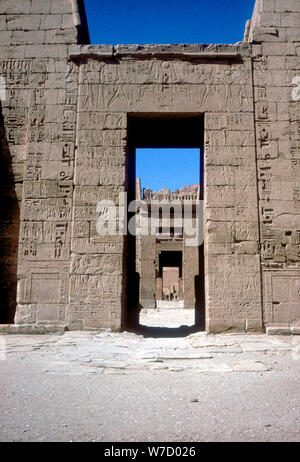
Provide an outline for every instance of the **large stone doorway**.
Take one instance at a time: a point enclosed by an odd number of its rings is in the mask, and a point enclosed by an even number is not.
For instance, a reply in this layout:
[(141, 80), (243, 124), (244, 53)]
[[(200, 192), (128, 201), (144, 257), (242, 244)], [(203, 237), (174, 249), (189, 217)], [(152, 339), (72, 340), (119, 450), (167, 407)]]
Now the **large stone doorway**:
[[(176, 226), (176, 216), (174, 207), (170, 206), (170, 229), (166, 231), (163, 225), (161, 207), (156, 203), (164, 200), (172, 205), (174, 200), (181, 210), (184, 219), (184, 206), (185, 200), (190, 204), (193, 223), (196, 223), (196, 208), (203, 198), (203, 143), (204, 119), (202, 115), (188, 114), (129, 114), (128, 119), (128, 163), (127, 167), (128, 197), (128, 203), (136, 199), (136, 209), (128, 212), (128, 220), (134, 220), (139, 221), (139, 213), (148, 218), (148, 234), (133, 236), (129, 233), (127, 237), (127, 272), (126, 310), (123, 316), (123, 326), (142, 328), (139, 314), (143, 310), (157, 311), (166, 301), (174, 301), (177, 308), (193, 310), (193, 328), (198, 330), (205, 329), (204, 261), (203, 242), (196, 246), (189, 245), (185, 239), (185, 228)], [(140, 183), (136, 176), (136, 151), (140, 148), (199, 148), (200, 162), (200, 168), (198, 173), (199, 183), (196, 193), (183, 196), (168, 194), (159, 197), (158, 202), (156, 196), (149, 196), (147, 191), (141, 192)], [(174, 285), (167, 291), (163, 286), (170, 277), (174, 279)], [(153, 225), (153, 214), (158, 219), (157, 223)], [(197, 225), (202, 226), (202, 220)]]

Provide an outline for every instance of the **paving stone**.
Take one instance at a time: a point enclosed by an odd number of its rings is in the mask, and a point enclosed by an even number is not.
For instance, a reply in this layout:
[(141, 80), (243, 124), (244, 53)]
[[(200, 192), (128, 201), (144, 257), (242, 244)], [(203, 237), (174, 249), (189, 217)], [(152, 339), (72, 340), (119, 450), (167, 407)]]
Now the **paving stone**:
[(114, 360), (108, 361), (96, 361), (92, 360), (91, 365), (95, 367), (105, 368), (124, 369), (127, 365), (128, 364), (124, 362), (112, 361)]
[(244, 360), (246, 361), (241, 361), (230, 364), (230, 367), (236, 372), (258, 372), (269, 371), (272, 369), (259, 361)]
[(232, 368), (228, 365), (224, 363), (219, 364), (215, 364), (211, 362), (199, 364), (195, 369), (196, 372), (201, 373), (223, 373), (232, 372)]
[(213, 355), (208, 353), (191, 352), (183, 350), (184, 351), (180, 351), (174, 350), (176, 351), (169, 350), (171, 351), (159, 353), (157, 356), (158, 359), (167, 360), (174, 359), (187, 359), (185, 360), (194, 359), (208, 359), (213, 357)]
[(208, 351), (209, 353), (214, 354), (226, 354), (230, 353), (233, 354), (237, 354), (242, 353), (242, 348), (224, 346), (223, 348), (209, 348)]
[(248, 343), (250, 344), (243, 345), (242, 349), (244, 352), (257, 351), (268, 351), (268, 346), (263, 344), (257, 343), (252, 343), (254, 344)]

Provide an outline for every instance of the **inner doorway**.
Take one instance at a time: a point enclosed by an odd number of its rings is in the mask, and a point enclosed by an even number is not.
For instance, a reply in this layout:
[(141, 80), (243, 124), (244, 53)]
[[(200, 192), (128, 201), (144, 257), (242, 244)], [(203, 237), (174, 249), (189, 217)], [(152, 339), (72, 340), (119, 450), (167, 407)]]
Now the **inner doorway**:
[(176, 303), (180, 301), (183, 302), (183, 290), (184, 292), (182, 273), (182, 251), (161, 251), (159, 254), (159, 273), (156, 279), (156, 307), (158, 308), (168, 306), (167, 302), (172, 302), (168, 305), (178, 307), (184, 307), (183, 303)]
[[(127, 237), (127, 279), (126, 304), (123, 321), (125, 327), (143, 328), (142, 312), (156, 313), (165, 305), (172, 301), (172, 309), (190, 310), (194, 313), (189, 326), (199, 330), (204, 329), (205, 318), (204, 291), (204, 266), (203, 241), (196, 246), (187, 245), (185, 220), (178, 224), (178, 204), (183, 219), (185, 200), (190, 204), (191, 219), (196, 227), (196, 203), (203, 200), (203, 116), (192, 114), (129, 114), (128, 119), (128, 202), (136, 200), (136, 209), (128, 213), (129, 221), (136, 220), (136, 236), (129, 233)], [(155, 191), (138, 175), (140, 162), (144, 163), (146, 158), (139, 155), (141, 151), (152, 150), (166, 150), (174, 149), (197, 150), (198, 159), (191, 168), (186, 161), (178, 168), (183, 178), (186, 170), (194, 169), (196, 180), (192, 184), (182, 184), (183, 188), (168, 188), (169, 184), (161, 185), (161, 189)], [(148, 220), (148, 232), (140, 235), (138, 231), (141, 215)], [(165, 224), (165, 216), (160, 202), (166, 200), (169, 204), (169, 219), (167, 228)], [(167, 179), (167, 170), (163, 168), (163, 160), (156, 167), (150, 166), (156, 178), (155, 171), (163, 170)], [(174, 199), (177, 205), (172, 207)], [(154, 214), (156, 221), (152, 223)], [(150, 161), (154, 161), (154, 154)], [(167, 324), (159, 327), (168, 327)]]
[(180, 267), (167, 267), (169, 266), (163, 268), (162, 275), (162, 289), (161, 293), (157, 292), (156, 298), (157, 304), (160, 300), (162, 301), (179, 302), (182, 298), (182, 290), (180, 290), (183, 285), (179, 283), (183, 280), (179, 275)]

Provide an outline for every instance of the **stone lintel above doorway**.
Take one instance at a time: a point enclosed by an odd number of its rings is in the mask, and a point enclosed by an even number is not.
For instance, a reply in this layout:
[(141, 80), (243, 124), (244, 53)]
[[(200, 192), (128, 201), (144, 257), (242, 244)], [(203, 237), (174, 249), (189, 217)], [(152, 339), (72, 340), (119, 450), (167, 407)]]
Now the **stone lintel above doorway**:
[(113, 46), (114, 45), (78, 45), (71, 47), (69, 55), (70, 59), (74, 60), (78, 60), (89, 57), (96, 59), (111, 58), (133, 57), (137, 58), (148, 57), (181, 58), (190, 60), (197, 59), (209, 59), (216, 60), (221, 59), (240, 60), (251, 55), (251, 45), (242, 42), (235, 45), (230, 45), (222, 44), (218, 45), (212, 44), (208, 45), (192, 44), (168, 44), (164, 45), (158, 44), (142, 44), (138, 45), (125, 44)]

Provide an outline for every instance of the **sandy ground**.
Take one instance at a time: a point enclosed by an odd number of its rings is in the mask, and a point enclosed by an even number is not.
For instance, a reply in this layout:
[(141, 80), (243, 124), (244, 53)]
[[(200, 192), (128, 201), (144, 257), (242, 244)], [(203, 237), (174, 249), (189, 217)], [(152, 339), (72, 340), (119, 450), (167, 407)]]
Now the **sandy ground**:
[[(63, 335), (4, 335), (0, 337), (0, 368), (1, 380), (0, 403), (0, 441), (74, 441), (137, 442), (252, 441), (300, 441), (300, 337), (232, 334), (211, 335), (201, 332), (179, 337), (167, 337), (158, 338), (127, 332), (113, 333), (108, 330), (68, 332)], [(144, 322), (157, 324), (158, 314), (144, 313)], [(164, 326), (166, 314), (161, 315), (161, 321)], [(182, 324), (181, 313), (177, 321)]]

